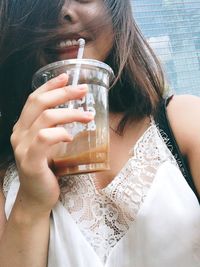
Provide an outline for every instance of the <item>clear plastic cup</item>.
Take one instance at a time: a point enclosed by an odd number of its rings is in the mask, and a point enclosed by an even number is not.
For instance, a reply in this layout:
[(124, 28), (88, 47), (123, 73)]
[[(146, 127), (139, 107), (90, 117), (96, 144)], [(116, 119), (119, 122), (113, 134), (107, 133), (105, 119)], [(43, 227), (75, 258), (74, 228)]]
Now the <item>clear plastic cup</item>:
[(63, 125), (74, 138), (72, 142), (66, 143), (61, 143), (54, 148), (53, 160), (55, 173), (60, 176), (70, 174), (87, 173), (101, 171), (109, 169), (109, 133), (108, 110), (108, 91), (110, 83), (114, 76), (112, 69), (106, 64), (97, 60), (87, 59), (73, 59), (69, 60), (59, 61), (48, 65), (40, 69), (34, 74), (32, 84), (34, 90), (50, 79), (57, 76), (62, 73), (68, 74), (69, 79), (68, 84), (72, 84), (74, 76), (77, 75), (77, 69), (78, 67), (78, 84), (87, 84), (89, 89), (87, 95), (83, 99), (71, 101), (58, 107), (60, 108), (65, 107), (79, 109), (86, 111), (90, 111), (94, 113), (94, 120), (86, 124), (76, 122), (64, 125)]

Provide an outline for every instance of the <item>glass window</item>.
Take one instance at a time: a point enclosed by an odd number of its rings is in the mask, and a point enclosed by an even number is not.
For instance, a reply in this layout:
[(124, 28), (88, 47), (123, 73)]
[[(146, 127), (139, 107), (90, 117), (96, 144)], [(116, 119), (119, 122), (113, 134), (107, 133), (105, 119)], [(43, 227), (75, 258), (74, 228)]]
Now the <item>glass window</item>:
[(133, 13), (135, 18), (143, 33), (151, 45), (163, 64), (170, 85), (178, 94), (187, 93), (198, 95), (200, 96), (200, 0), (132, 0)]

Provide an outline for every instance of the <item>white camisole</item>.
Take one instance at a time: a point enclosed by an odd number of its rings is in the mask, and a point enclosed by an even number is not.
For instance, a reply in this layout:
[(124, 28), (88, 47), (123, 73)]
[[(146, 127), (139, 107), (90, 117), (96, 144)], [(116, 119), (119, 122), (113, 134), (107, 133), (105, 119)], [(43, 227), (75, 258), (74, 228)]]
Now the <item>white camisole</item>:
[[(200, 267), (200, 207), (196, 197), (188, 185), (178, 167), (176, 161), (167, 147), (153, 120), (151, 125), (144, 133), (130, 152), (129, 160), (118, 174), (106, 188), (97, 190), (93, 181), (93, 174), (88, 174), (64, 177), (60, 181), (61, 194), (58, 202), (52, 211), (49, 248), (48, 267)], [(4, 193), (6, 197), (5, 211), (8, 218), (19, 187), (19, 181), (15, 165), (10, 165), (4, 180)]]

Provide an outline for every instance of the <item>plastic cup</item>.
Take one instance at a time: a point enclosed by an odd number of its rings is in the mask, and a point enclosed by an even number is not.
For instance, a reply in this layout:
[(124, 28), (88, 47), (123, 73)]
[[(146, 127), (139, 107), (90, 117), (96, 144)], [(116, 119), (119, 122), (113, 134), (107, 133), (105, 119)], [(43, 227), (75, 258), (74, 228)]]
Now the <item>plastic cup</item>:
[(95, 172), (109, 169), (109, 132), (108, 109), (108, 91), (110, 83), (114, 76), (111, 68), (106, 64), (97, 60), (87, 59), (73, 59), (69, 60), (59, 61), (48, 65), (40, 69), (34, 74), (32, 84), (34, 90), (46, 82), (62, 73), (68, 74), (69, 79), (68, 84), (72, 84), (74, 76), (77, 72), (77, 65), (79, 69), (79, 75), (78, 84), (87, 84), (89, 89), (87, 94), (83, 99), (71, 101), (58, 107), (60, 108), (65, 107), (79, 109), (86, 111), (90, 111), (94, 113), (94, 120), (86, 124), (76, 122), (64, 125), (63, 125), (74, 138), (72, 142), (66, 143), (61, 143), (52, 149), (53, 155), (54, 171), (59, 176)]

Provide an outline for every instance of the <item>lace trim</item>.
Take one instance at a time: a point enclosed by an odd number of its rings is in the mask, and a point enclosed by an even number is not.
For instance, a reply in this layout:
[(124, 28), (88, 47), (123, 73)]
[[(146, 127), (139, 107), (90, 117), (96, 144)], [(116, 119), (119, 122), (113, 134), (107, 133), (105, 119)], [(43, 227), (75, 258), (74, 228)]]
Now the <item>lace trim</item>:
[(165, 161), (169, 161), (177, 165), (175, 160), (162, 139), (154, 123), (144, 133), (130, 153), (130, 158), (124, 167), (114, 179), (106, 188), (97, 191), (93, 182), (93, 174), (89, 175), (87, 174), (75, 176), (64, 177), (61, 182), (61, 193), (60, 198), (63, 204), (67, 209), (79, 227), (83, 234), (99, 256), (104, 264), (109, 256), (111, 250), (117, 243), (127, 232), (136, 217), (138, 212), (146, 197), (159, 166)]
[(159, 124), (157, 124), (157, 128), (158, 128), (160, 133), (162, 137), (162, 138), (170, 151), (173, 155), (184, 177), (185, 177), (186, 181), (188, 181), (187, 177), (187, 173), (185, 169), (185, 166), (183, 164), (182, 160), (181, 160), (179, 155), (177, 153), (173, 153), (173, 150), (174, 148), (169, 137), (159, 126)]
[(15, 181), (13, 180), (18, 179), (18, 174), (17, 170), (16, 165), (15, 163), (11, 163), (8, 167), (8, 169), (7, 169), (4, 177), (3, 186), (3, 192), (5, 197), (7, 197), (8, 192), (10, 188), (12, 181)]
[[(130, 152), (130, 158), (124, 167), (109, 185), (105, 188), (101, 190), (96, 190), (93, 180), (93, 175), (86, 174), (75, 176), (63, 177), (60, 181), (61, 192), (60, 196), (60, 200), (69, 212), (85, 237), (99, 256), (102, 262), (105, 263), (109, 255), (111, 250), (124, 235), (125, 235), (135, 219), (141, 206), (144, 202), (152, 183), (158, 168), (164, 161), (169, 161), (177, 166), (177, 163), (163, 140), (161, 135), (154, 122), (144, 133)], [(14, 179), (18, 178), (17, 170), (15, 164), (11, 164), (8, 169), (5, 176), (3, 186), (4, 195), (7, 196), (11, 184)]]

